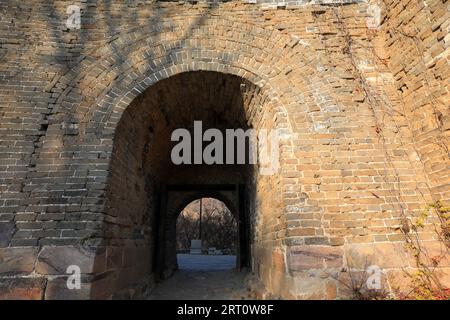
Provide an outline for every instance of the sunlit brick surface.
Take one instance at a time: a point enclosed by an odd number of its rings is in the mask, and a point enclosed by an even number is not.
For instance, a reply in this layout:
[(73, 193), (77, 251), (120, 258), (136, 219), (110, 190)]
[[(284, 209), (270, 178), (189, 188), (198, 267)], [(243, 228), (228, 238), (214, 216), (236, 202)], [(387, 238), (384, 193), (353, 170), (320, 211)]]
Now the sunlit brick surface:
[[(1, 1), (0, 12), (0, 298), (134, 298), (146, 295), (154, 285), (158, 267), (172, 272), (175, 267), (172, 244), (174, 219), (187, 202), (202, 196), (216, 197), (232, 209), (238, 200), (235, 192), (168, 194), (164, 212), (160, 210), (164, 183), (204, 183), (245, 184), (248, 203), (252, 270), (259, 276), (269, 297), (334, 299), (347, 296), (339, 278), (346, 278), (345, 268), (364, 270), (368, 262), (385, 270), (384, 284), (391, 292), (402, 280), (402, 267), (416, 267), (414, 259), (406, 248), (404, 232), (429, 204), (438, 200), (450, 204), (449, 119), (449, 13), (446, 1), (379, 1), (382, 15), (379, 29), (368, 23), (368, 3), (347, 1), (345, 5), (328, 5), (329, 1), (295, 1), (280, 5), (242, 1), (204, 3), (154, 1), (118, 2), (81, 2), (81, 29), (70, 29), (66, 26), (68, 1)], [(169, 131), (201, 118), (210, 126), (237, 126), (282, 130), (279, 173), (263, 177), (250, 168), (228, 169), (217, 167), (182, 170), (168, 166)], [(417, 235), (432, 257), (445, 253), (438, 267), (443, 281), (448, 281), (450, 261), (435, 235), (436, 216), (430, 215)], [(83, 276), (82, 290), (68, 291), (65, 286), (66, 267), (72, 264), (80, 265)], [(165, 237), (159, 238), (155, 233), (162, 216), (172, 222), (163, 226)], [(165, 248), (160, 258), (164, 265), (155, 262), (158, 244)]]

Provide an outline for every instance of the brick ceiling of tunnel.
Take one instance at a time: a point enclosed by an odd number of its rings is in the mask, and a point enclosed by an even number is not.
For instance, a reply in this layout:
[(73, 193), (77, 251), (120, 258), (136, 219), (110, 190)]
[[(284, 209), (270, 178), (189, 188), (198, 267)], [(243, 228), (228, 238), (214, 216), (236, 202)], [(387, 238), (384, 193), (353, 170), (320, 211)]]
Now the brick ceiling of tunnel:
[(245, 80), (235, 76), (212, 72), (189, 72), (181, 74), (160, 82), (148, 89), (135, 99), (123, 115), (115, 135), (116, 150), (115, 155), (120, 148), (124, 154), (136, 154), (136, 157), (143, 157), (141, 165), (160, 175), (171, 163), (170, 154), (172, 147), (178, 142), (171, 142), (171, 136), (174, 129), (185, 128), (192, 132), (194, 121), (202, 121), (203, 131), (209, 128), (228, 129), (247, 129), (252, 120), (257, 119), (258, 110), (263, 102), (256, 86)]
[(135, 113), (143, 122), (147, 119), (153, 121), (153, 127), (163, 127), (173, 130), (177, 128), (192, 128), (194, 120), (202, 121), (205, 128), (247, 128), (247, 119), (249, 115), (244, 112), (248, 109), (243, 106), (249, 106), (256, 92), (256, 87), (247, 81), (236, 76), (212, 72), (199, 71), (183, 73), (162, 81), (146, 90), (141, 96), (136, 99), (126, 113)]

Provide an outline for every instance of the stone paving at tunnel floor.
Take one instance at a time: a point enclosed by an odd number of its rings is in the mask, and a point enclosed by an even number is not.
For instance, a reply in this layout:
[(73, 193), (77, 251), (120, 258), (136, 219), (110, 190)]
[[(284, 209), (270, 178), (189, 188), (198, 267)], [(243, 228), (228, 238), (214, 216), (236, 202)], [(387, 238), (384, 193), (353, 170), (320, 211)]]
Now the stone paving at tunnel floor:
[(215, 271), (230, 270), (236, 268), (236, 256), (232, 255), (198, 255), (182, 254), (178, 254), (177, 257), (178, 262), (178, 266), (180, 270), (194, 271)]

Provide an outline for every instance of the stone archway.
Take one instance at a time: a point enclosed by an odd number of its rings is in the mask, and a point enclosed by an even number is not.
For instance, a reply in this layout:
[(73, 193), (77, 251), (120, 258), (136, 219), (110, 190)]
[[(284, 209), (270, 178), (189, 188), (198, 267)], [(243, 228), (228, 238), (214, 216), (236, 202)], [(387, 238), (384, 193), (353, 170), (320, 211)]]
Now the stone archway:
[(241, 185), (207, 184), (209, 185), (187, 185), (169, 186), (165, 188), (167, 206), (165, 210), (167, 214), (165, 238), (163, 242), (164, 261), (162, 261), (163, 267), (163, 273), (170, 274), (177, 269), (176, 258), (176, 251), (174, 239), (176, 236), (175, 231), (176, 221), (181, 211), (189, 204), (195, 200), (203, 198), (214, 198), (224, 203), (230, 211), (237, 221), (238, 235), (238, 242), (236, 267), (238, 270), (244, 267), (251, 267), (250, 263), (251, 253), (249, 249), (251, 245), (248, 235), (251, 229), (250, 223), (247, 219), (251, 213), (245, 211), (245, 209), (242, 205), (242, 199), (240, 200), (244, 195)]
[[(249, 110), (254, 107), (247, 116), (252, 117), (253, 124), (267, 124), (283, 131), (280, 148), (280, 160), (282, 167), (279, 174), (251, 188), (254, 193), (267, 194), (276, 190), (277, 201), (270, 202), (268, 197), (260, 197), (266, 201), (252, 203), (264, 216), (256, 216), (255, 224), (261, 225), (261, 230), (255, 230), (255, 234), (267, 236), (263, 245), (256, 244), (253, 259), (258, 266), (257, 271), (267, 269), (281, 255), (284, 262), (286, 225), (284, 214), (296, 213), (306, 198), (303, 194), (284, 203), (284, 195), (297, 194), (301, 187), (298, 183), (298, 177), (289, 171), (289, 166), (296, 162), (292, 142), (298, 130), (306, 132), (312, 128), (312, 120), (307, 114), (308, 108), (315, 108), (316, 103), (310, 94), (311, 90), (309, 83), (300, 73), (314, 73), (315, 55), (308, 55), (308, 49), (299, 45), (296, 41), (273, 30), (267, 30), (245, 23), (227, 20), (220, 22), (205, 33), (195, 32), (191, 39), (155, 40), (154, 34), (133, 30), (115, 40), (111, 45), (80, 59), (79, 66), (57, 81), (52, 90), (58, 95), (57, 104), (62, 107), (49, 115), (49, 125), (41, 150), (53, 149), (73, 156), (67, 160), (75, 171), (67, 172), (68, 176), (79, 175), (78, 180), (84, 182), (86, 191), (75, 200), (81, 204), (90, 227), (79, 238), (74, 231), (74, 238), (70, 245), (93, 247), (94, 264), (102, 266), (94, 271), (90, 268), (82, 273), (102, 275), (93, 279), (96, 284), (86, 291), (91, 297), (110, 297), (114, 291), (110, 284), (118, 282), (123, 285), (133, 283), (135, 279), (120, 275), (115, 262), (105, 263), (103, 259), (127, 261), (123, 273), (138, 275), (125, 270), (135, 264), (132, 257), (145, 255), (147, 251), (138, 245), (128, 253), (119, 248), (122, 241), (111, 236), (123, 227), (123, 222), (108, 211), (112, 208), (117, 211), (120, 206), (110, 206), (107, 194), (110, 189), (110, 177), (115, 175), (112, 169), (113, 145), (118, 136), (117, 129), (126, 111), (148, 89), (182, 74), (208, 72), (239, 78), (251, 89), (246, 89), (254, 105), (249, 104)], [(323, 243), (327, 241), (322, 228), (320, 215), (316, 215), (314, 233), (309, 232), (308, 236), (318, 235)], [(270, 272), (282, 278), (287, 266), (276, 263)], [(332, 91), (329, 85), (323, 81), (322, 92)], [(65, 254), (65, 247), (60, 247), (61, 255), (71, 256), (71, 249)], [(148, 258), (142, 269), (152, 268)], [(128, 229), (129, 234), (139, 230)], [(212, 36), (219, 31), (220, 37)]]
[[(264, 229), (264, 218), (259, 214), (261, 206), (265, 205), (277, 210), (282, 210), (281, 191), (262, 197), (258, 188), (270, 186), (271, 190), (278, 190), (279, 172), (272, 176), (260, 176), (258, 168), (248, 164), (176, 165), (171, 162), (171, 132), (178, 128), (192, 129), (193, 120), (201, 121), (205, 128), (225, 129), (276, 128), (269, 115), (270, 109), (258, 112), (265, 104), (254, 84), (243, 78), (216, 72), (195, 71), (180, 74), (161, 81), (147, 89), (130, 104), (123, 114), (116, 130), (105, 199), (105, 213), (109, 219), (104, 226), (102, 244), (111, 250), (123, 251), (123, 265), (115, 269), (119, 278), (134, 275), (124, 283), (111, 279), (113, 292), (126, 291), (137, 286), (150, 286), (161, 277), (167, 278), (176, 268), (175, 227), (176, 216), (187, 202), (199, 196), (215, 196), (223, 199), (236, 209), (239, 215), (242, 247), (240, 261), (249, 266), (252, 255), (250, 248), (252, 243), (258, 243), (268, 236)], [(137, 251), (139, 258), (133, 258)], [(246, 185), (245, 190), (239, 185)]]

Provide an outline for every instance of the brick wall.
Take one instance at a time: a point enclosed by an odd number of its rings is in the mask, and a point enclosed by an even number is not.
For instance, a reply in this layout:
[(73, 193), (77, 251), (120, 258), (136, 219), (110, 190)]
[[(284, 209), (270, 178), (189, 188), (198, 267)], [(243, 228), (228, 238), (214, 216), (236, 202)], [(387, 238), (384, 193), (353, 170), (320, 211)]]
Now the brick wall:
[[(134, 287), (137, 296), (152, 284), (152, 212), (160, 194), (159, 184), (177, 176), (190, 182), (197, 173), (174, 173), (156, 159), (160, 152), (167, 161), (166, 142), (171, 126), (148, 126), (189, 116), (191, 112), (179, 112), (189, 100), (209, 107), (197, 115), (212, 116), (210, 109), (226, 119), (221, 124), (246, 122), (257, 128), (280, 128), (283, 133), (280, 149), (281, 172), (274, 176), (242, 175), (234, 180), (235, 169), (208, 168), (203, 176), (234, 183), (243, 179), (249, 186), (249, 201), (253, 217), (253, 267), (271, 294), (289, 298), (333, 298), (346, 295), (344, 288), (331, 275), (347, 277), (339, 272), (344, 266), (363, 270), (367, 259), (386, 270), (388, 288), (401, 276), (401, 267), (415, 265), (405, 248), (403, 231), (433, 200), (449, 201), (448, 120), (448, 4), (443, 1), (423, 1), (416, 3), (404, 0), (380, 3), (382, 10), (381, 28), (368, 27), (368, 7), (365, 2), (336, 6), (300, 1), (281, 6), (234, 1), (214, 4), (142, 1), (134, 3), (82, 3), (80, 30), (66, 28), (68, 0), (51, 3), (1, 3), (0, 40), (0, 258), (2, 262), (0, 291), (5, 297), (24, 296), (24, 287), (30, 287), (30, 298), (124, 297), (119, 289)], [(71, 263), (82, 263), (84, 289), (75, 293), (64, 290), (65, 267)], [(214, 97), (224, 79), (236, 79), (218, 95), (222, 101), (237, 94), (241, 82), (246, 86), (241, 98), (227, 114), (226, 106), (214, 105)], [(439, 251), (431, 215), (418, 237), (433, 252)], [(167, 104), (167, 114), (156, 113), (151, 106)], [(449, 263), (445, 259), (440, 266), (445, 273)], [(210, 76), (189, 76), (207, 71)], [(146, 148), (161, 151), (146, 155)]]

